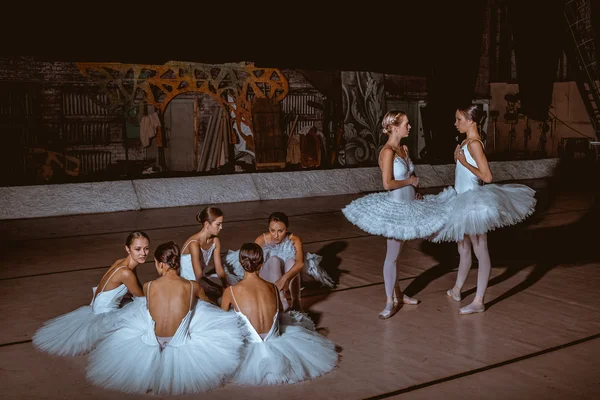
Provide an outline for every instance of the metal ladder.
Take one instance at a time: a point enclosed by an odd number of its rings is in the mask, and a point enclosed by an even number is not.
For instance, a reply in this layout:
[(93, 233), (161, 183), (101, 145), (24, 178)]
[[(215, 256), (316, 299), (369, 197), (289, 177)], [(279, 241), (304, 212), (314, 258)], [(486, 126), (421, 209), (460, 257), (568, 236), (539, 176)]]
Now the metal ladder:
[(599, 70), (596, 60), (596, 54), (594, 38), (594, 30), (592, 26), (591, 13), (591, 0), (566, 0), (565, 5), (564, 12), (568, 28), (568, 32), (572, 38), (573, 52), (577, 59), (579, 67), (577, 85), (589, 116), (597, 138), (600, 139), (600, 94), (599, 81), (600, 77)]

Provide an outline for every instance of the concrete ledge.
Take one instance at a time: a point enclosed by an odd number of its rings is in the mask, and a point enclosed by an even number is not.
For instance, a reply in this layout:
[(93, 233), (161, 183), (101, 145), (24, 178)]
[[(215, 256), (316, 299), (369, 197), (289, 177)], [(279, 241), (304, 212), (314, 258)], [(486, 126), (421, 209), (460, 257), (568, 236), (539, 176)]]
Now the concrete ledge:
[[(0, 187), (0, 220), (100, 213), (144, 209), (279, 199), (337, 195), (379, 191), (383, 190), (379, 167), (365, 167), (328, 170), (277, 172), (178, 178), (146, 179), (142, 180), (14, 187)], [(494, 176), (494, 182), (547, 178), (553, 176), (558, 164), (558, 159), (542, 159), (517, 161), (489, 162)], [(420, 179), (420, 187), (424, 188), (449, 186), (454, 184), (455, 164), (441, 165), (416, 165), (415, 170)]]
[(451, 171), (451, 180), (446, 175), (449, 173), (444, 169), (442, 174), (438, 174), (434, 166), (428, 165), (415, 165), (415, 173), (419, 178), (419, 186), (425, 188), (429, 187), (433, 187), (448, 186), (448, 182), (454, 183), (454, 170)]
[(352, 179), (359, 190), (359, 192), (364, 192), (379, 191), (384, 190), (381, 178), (381, 173), (378, 167), (366, 167), (364, 168), (356, 168), (348, 169), (349, 174)]
[(455, 172), (456, 164), (445, 164), (443, 165), (432, 165), (431, 168), (435, 173), (442, 183), (443, 184), (439, 186), (450, 186), (454, 184), (455, 176)]
[(70, 184), (14, 187), (0, 187), (0, 219), (13, 219), (58, 216), (122, 211), (139, 210), (140, 206), (138, 199), (131, 181), (117, 181), (115, 182), (105, 182)]
[(360, 190), (351, 177), (350, 169), (337, 169), (335, 170), (323, 170), (284, 172), (260, 173), (251, 174), (255, 185), (261, 200), (270, 200), (277, 199), (335, 195), (355, 193), (359, 193)]
[(139, 199), (139, 203), (142, 209), (198, 205), (205, 205), (246, 201), (261, 200), (252, 179), (248, 174), (234, 175), (211, 176), (199, 177), (137, 180), (132, 181)]

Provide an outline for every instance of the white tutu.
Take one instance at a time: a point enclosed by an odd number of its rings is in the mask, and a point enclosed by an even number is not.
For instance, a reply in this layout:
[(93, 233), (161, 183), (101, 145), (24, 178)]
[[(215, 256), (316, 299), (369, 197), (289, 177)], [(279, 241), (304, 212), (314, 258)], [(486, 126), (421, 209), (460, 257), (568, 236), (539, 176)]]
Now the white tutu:
[[(443, 226), (431, 240), (435, 242), (450, 241), (457, 242), (463, 240), (465, 235), (483, 234), (498, 228), (516, 224), (534, 213), (536, 202), (535, 191), (527, 186), (519, 184), (507, 184), (501, 185), (490, 184), (479, 186), (456, 195), (450, 208), (450, 212)], [(453, 190), (451, 187), (444, 190)]]
[[(129, 305), (120, 308), (120, 304), (127, 291), (127, 287), (122, 284), (117, 287), (107, 291), (102, 291), (96, 296), (97, 287), (92, 288), (92, 300), (90, 305), (81, 307), (73, 311), (45, 322), (41, 328), (37, 330), (32, 339), (33, 345), (38, 349), (54, 355), (67, 356), (77, 356), (89, 352), (102, 339), (112, 332), (116, 327), (117, 318)], [(118, 267), (106, 282), (103, 289), (114, 274), (120, 269), (126, 267)]]
[[(331, 288), (335, 287), (335, 283), (324, 268), (320, 265), (322, 260), (322, 256), (312, 253), (306, 253), (305, 258), (305, 262), (302, 271), (306, 274), (311, 277), (324, 286)], [(230, 285), (235, 285), (244, 278), (244, 270), (239, 261), (239, 250), (234, 251), (229, 250), (225, 258), (224, 268), (228, 281)], [(294, 258), (295, 251), (289, 256)], [(266, 256), (265, 261), (268, 259)]]
[(188, 333), (179, 345), (173, 340), (162, 351), (157, 340), (152, 341), (145, 339), (149, 330), (154, 328), (143, 297), (135, 308), (122, 315), (121, 322), (117, 330), (99, 344), (91, 354), (87, 374), (88, 379), (99, 386), (128, 393), (145, 393), (152, 389), (153, 394), (169, 395), (186, 394), (203, 392), (222, 385), (239, 365), (241, 349), (243, 342), (243, 330), (239, 327), (240, 322), (236, 315), (224, 311), (206, 302), (198, 301), (193, 310)]
[(355, 225), (368, 233), (398, 240), (409, 240), (428, 237), (435, 233), (443, 227), (449, 206), (456, 195), (452, 188), (448, 188), (437, 195), (427, 195), (421, 200), (406, 200), (396, 199), (391, 196), (391, 192), (380, 192), (367, 195), (353, 201), (341, 210), (346, 218)]
[(97, 343), (115, 329), (116, 316), (123, 309), (99, 314), (93, 313), (91, 306), (87, 305), (48, 321), (39, 329), (37, 330), (32, 339), (33, 345), (40, 350), (55, 355), (72, 357), (84, 354), (92, 350)]
[[(314, 324), (306, 315), (296, 312), (280, 314), (279, 336), (275, 335), (265, 341), (249, 341), (246, 346), (244, 358), (232, 380), (235, 384), (248, 385), (273, 385), (286, 383), (290, 384), (318, 377), (329, 372), (335, 368), (338, 358), (334, 343), (318, 333), (314, 331)], [(255, 334), (249, 325), (248, 330), (248, 338)]]

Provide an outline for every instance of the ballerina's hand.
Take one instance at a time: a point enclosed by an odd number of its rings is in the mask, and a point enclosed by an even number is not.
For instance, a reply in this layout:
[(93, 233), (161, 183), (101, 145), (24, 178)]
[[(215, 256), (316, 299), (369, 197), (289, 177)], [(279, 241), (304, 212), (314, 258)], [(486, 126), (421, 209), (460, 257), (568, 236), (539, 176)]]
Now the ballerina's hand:
[(460, 144), (456, 146), (454, 153), (454, 161), (456, 162), (458, 159), (459, 151), (460, 153), (461, 149)]
[(283, 276), (275, 282), (275, 284), (280, 291), (284, 291), (288, 285), (289, 281), (288, 280), (285, 276)]
[(458, 158), (457, 158), (459, 162), (460, 162), (464, 165), (467, 161), (466, 162), (466, 157), (463, 150), (460, 150), (459, 155), (458, 153)]
[(423, 198), (422, 194), (418, 192), (416, 192), (415, 197), (416, 200), (422, 200)]
[(419, 178), (414, 175), (409, 178), (411, 179), (410, 184), (415, 187), (418, 187), (419, 183)]

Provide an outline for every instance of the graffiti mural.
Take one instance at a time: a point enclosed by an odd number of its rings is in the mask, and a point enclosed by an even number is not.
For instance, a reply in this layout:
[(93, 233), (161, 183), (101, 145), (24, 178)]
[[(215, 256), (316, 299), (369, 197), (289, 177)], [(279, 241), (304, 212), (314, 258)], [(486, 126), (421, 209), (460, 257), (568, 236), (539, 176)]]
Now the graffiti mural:
[(184, 62), (169, 62), (163, 65), (147, 65), (112, 63), (95, 63), (84, 62), (76, 63), (81, 73), (88, 78), (97, 82), (108, 96), (110, 108), (125, 104), (128, 111), (148, 104), (154, 106), (160, 113), (164, 112), (170, 101), (179, 94), (193, 92), (208, 94), (220, 105), (229, 112), (234, 121), (236, 134), (243, 144), (239, 150), (254, 153), (254, 138), (251, 130), (252, 124), (250, 95), (257, 98), (269, 98), (276, 104), (288, 95), (288, 82), (284, 75), (276, 68), (259, 68), (250, 63), (229, 63), (216, 65)]
[(349, 166), (356, 165), (376, 165), (377, 157), (381, 148), (385, 143), (386, 137), (382, 132), (381, 121), (385, 112), (384, 85), (384, 74), (368, 72), (342, 72), (342, 80), (344, 119), (344, 135), (338, 158), (340, 164)]

